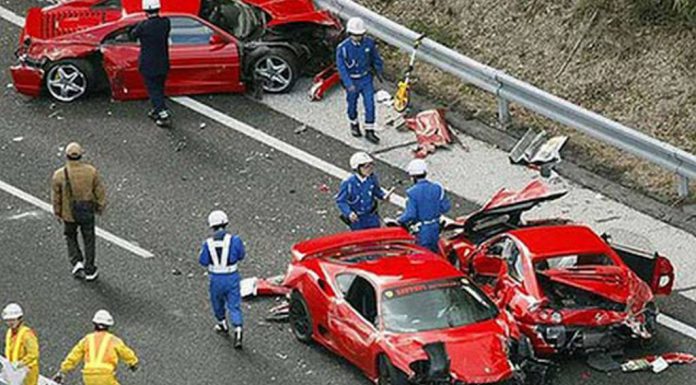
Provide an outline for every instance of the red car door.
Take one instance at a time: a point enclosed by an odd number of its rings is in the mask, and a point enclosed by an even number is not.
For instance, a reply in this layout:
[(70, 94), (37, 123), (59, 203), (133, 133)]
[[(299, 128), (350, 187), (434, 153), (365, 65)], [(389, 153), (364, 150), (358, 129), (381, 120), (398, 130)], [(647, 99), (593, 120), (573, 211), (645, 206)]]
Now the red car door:
[(140, 52), (140, 48), (139, 43), (131, 38), (129, 34), (130, 29), (136, 24), (134, 22), (119, 29), (105, 38), (101, 47), (101, 51), (103, 58), (103, 66), (108, 78), (113, 98), (117, 100), (139, 99), (146, 98), (147, 94), (143, 80), (138, 70), (138, 59)]
[(233, 37), (193, 17), (181, 16), (171, 17), (170, 50), (170, 70), (167, 81), (166, 88), (167, 95), (176, 95), (231, 92), (244, 92), (244, 86), (240, 78), (240, 60), (237, 43)]

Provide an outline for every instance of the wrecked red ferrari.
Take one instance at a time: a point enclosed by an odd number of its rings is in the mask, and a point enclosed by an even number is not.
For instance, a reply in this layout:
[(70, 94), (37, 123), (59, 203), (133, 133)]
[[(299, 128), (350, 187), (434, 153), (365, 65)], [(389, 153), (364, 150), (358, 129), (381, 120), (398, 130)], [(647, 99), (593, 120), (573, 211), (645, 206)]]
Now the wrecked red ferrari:
[[(162, 0), (162, 14), (171, 18), (170, 53), (170, 72), (166, 86), (166, 94), (173, 95), (231, 92), (244, 92), (249, 85), (258, 83), (266, 92), (279, 93), (289, 91), (302, 74), (316, 71), (331, 63), (333, 52), (342, 32), (342, 24), (328, 12), (315, 9), (311, 0)], [(17, 52), (19, 63), (11, 68), (15, 88), (21, 93), (36, 97), (45, 90), (58, 101), (71, 102), (92, 91), (108, 87), (114, 99), (121, 100), (144, 98), (146, 94), (143, 82), (137, 70), (138, 44), (128, 33), (135, 24), (144, 19), (140, 0), (75, 0), (43, 8), (30, 8)]]
[(302, 342), (316, 341), (360, 368), (366, 376), (380, 384), (513, 384), (522, 378), (525, 359), (532, 350), (526, 337), (521, 337), (511, 317), (505, 312), (501, 312), (489, 298), (458, 271), (437, 255), (416, 245), (413, 237), (400, 227), (338, 234), (299, 243), (292, 248), (292, 258), (283, 285), (291, 288), (289, 316), (294, 335)]
[(566, 191), (552, 192), (541, 181), (535, 181), (519, 192), (500, 190), (481, 210), (447, 225), (440, 242), (441, 251), (498, 303), (499, 307), (510, 310), (522, 333), (530, 338), (537, 353), (542, 355), (580, 352), (587, 353), (620, 347), (629, 340), (648, 340), (656, 333), (658, 309), (654, 301), (655, 294), (671, 294), (674, 277), (673, 267), (666, 257), (611, 243), (609, 236), (599, 236), (586, 226), (559, 219), (523, 221), (521, 215), (542, 202), (557, 199), (565, 195)]

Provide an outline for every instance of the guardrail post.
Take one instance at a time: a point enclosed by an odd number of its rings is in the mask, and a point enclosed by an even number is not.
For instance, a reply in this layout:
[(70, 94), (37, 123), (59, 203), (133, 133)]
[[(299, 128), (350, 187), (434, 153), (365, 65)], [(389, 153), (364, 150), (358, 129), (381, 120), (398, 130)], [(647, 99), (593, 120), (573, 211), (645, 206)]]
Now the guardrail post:
[(677, 188), (678, 196), (681, 198), (686, 198), (689, 194), (689, 179), (686, 177), (682, 175), (677, 175)]
[(498, 121), (499, 125), (503, 128), (507, 128), (511, 122), (511, 118), (509, 108), (509, 102), (505, 99), (499, 96), (497, 97), (498, 117)]

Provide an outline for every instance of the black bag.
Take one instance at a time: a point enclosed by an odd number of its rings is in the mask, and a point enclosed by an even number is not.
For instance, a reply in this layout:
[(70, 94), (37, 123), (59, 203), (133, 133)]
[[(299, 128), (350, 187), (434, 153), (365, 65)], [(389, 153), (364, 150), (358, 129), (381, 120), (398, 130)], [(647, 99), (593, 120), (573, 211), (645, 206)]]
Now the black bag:
[(74, 200), (73, 193), (69, 177), (67, 166), (65, 166), (64, 171), (66, 182), (67, 191), (68, 193), (70, 206), (73, 218), (76, 223), (85, 224), (89, 224), (94, 222), (95, 207), (94, 202), (90, 201), (78, 201)]

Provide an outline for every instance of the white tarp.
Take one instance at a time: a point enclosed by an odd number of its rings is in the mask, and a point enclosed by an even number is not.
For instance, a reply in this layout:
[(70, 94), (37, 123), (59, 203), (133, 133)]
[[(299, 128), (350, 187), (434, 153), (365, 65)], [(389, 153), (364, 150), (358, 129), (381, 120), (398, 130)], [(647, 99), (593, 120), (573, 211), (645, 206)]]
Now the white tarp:
[(22, 385), (24, 378), (28, 371), (26, 367), (19, 369), (15, 369), (11, 363), (5, 358), (0, 356), (0, 366), (1, 370), (0, 375), (0, 383), (8, 385)]

